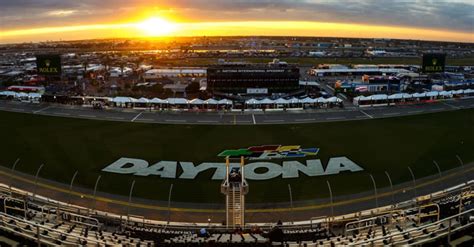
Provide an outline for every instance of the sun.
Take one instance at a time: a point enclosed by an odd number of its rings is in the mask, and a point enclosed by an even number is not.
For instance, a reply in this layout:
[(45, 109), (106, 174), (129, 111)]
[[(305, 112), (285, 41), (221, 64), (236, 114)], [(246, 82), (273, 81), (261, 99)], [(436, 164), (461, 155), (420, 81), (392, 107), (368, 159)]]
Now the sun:
[(147, 19), (142, 22), (136, 24), (137, 28), (143, 31), (146, 36), (160, 36), (167, 35), (177, 30), (176, 24), (170, 22), (164, 19), (157, 17), (152, 17), (148, 19)]

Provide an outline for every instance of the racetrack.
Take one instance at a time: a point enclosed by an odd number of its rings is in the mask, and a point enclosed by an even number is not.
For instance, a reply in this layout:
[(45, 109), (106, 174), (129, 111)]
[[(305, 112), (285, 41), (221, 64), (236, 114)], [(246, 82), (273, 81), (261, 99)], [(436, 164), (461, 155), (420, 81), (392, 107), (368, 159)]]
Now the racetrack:
[[(222, 203), (223, 197), (219, 192), (220, 181), (210, 181), (212, 171), (208, 171), (193, 180), (169, 179), (156, 176), (141, 177), (100, 172), (104, 167), (121, 157), (130, 157), (146, 160), (152, 164), (161, 160), (187, 161), (196, 163), (209, 161), (222, 162), (222, 158), (216, 156), (222, 150), (269, 144), (296, 145), (321, 148), (317, 157), (325, 164), (331, 157), (346, 156), (361, 166), (365, 171), (327, 176), (310, 177), (303, 175), (293, 179), (278, 178), (266, 181), (250, 181), (251, 189), (247, 199), (248, 203), (279, 202), (288, 200), (288, 183), (292, 186), (294, 201), (327, 196), (326, 187), (326, 179), (330, 180), (339, 195), (348, 194), (370, 190), (372, 186), (367, 174), (373, 174), (379, 187), (389, 186), (383, 171), (389, 171), (395, 184), (408, 181), (410, 176), (406, 167), (411, 166), (417, 178), (436, 173), (432, 160), (437, 160), (442, 170), (460, 165), (454, 155), (459, 155), (466, 163), (474, 160), (474, 109), (452, 111), (400, 117), (392, 113), (390, 118), (305, 124), (224, 125), (154, 124), (91, 120), (62, 117), (56, 117), (6, 112), (0, 112), (0, 123), (3, 133), (1, 164), (8, 167), (20, 156), (19, 170), (33, 175), (41, 163), (46, 163), (39, 176), (68, 184), (75, 170), (80, 171), (75, 184), (93, 188), (97, 176), (101, 175), (102, 179), (98, 187), (100, 191), (126, 195), (132, 179), (136, 179), (135, 196), (157, 200), (167, 200), (169, 185), (173, 183), (173, 200), (181, 202)], [(468, 101), (454, 101), (444, 105), (429, 105), (424, 111), (440, 108), (453, 109), (454, 104)], [(383, 110), (368, 109), (363, 112), (381, 111), (384, 115)]]
[(28, 113), (32, 113), (42, 115), (100, 120), (131, 122), (172, 124), (228, 125), (291, 124), (325, 122), (330, 122), (395, 117), (453, 110), (474, 108), (474, 98), (462, 98), (464, 99), (442, 101), (426, 104), (414, 104), (392, 107), (361, 108), (325, 109), (304, 111), (272, 112), (263, 113), (263, 112), (246, 113), (234, 112), (211, 112), (207, 113), (201, 112), (184, 112), (136, 110), (128, 109), (94, 110), (90, 108), (74, 106), (35, 104), (25, 104), (17, 102), (3, 101), (0, 100), (0, 110)]

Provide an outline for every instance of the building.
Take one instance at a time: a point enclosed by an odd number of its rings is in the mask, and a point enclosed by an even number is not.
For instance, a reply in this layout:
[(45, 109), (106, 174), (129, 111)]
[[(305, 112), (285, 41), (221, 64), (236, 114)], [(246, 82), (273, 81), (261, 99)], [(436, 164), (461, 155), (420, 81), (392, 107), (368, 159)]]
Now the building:
[(299, 89), (299, 68), (291, 65), (273, 64), (269, 64), (267, 65), (243, 65), (219, 66), (209, 67), (207, 71), (207, 82), (208, 90), (213, 93), (254, 94), (263, 94), (288, 93)]
[(156, 69), (151, 69), (146, 71), (143, 76), (145, 80), (151, 80), (168, 77), (168, 78), (175, 77), (205, 77), (206, 75), (206, 69), (202, 68), (158, 68)]

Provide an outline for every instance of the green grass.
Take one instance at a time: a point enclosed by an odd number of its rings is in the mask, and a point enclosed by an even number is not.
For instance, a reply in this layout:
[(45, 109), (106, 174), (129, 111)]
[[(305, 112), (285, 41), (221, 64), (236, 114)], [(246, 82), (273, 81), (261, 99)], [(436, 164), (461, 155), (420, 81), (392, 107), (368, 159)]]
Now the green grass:
[(156, 176), (139, 177), (101, 172), (104, 167), (121, 157), (128, 157), (144, 159), (151, 163), (161, 160), (191, 161), (197, 163), (204, 161), (224, 161), (216, 155), (223, 150), (269, 144), (296, 145), (321, 148), (318, 156), (325, 164), (330, 157), (347, 156), (365, 169), (361, 172), (319, 177), (307, 177), (302, 175), (297, 179), (278, 179), (263, 181), (250, 181), (250, 192), (247, 198), (248, 202), (275, 202), (288, 200), (287, 183), (292, 185), (294, 201), (327, 196), (326, 179), (331, 181), (335, 195), (339, 195), (370, 190), (372, 185), (368, 173), (373, 174), (379, 187), (389, 186), (383, 171), (389, 171), (395, 183), (409, 181), (408, 164), (412, 167), (417, 178), (437, 172), (431, 161), (436, 159), (443, 170), (458, 166), (455, 155), (459, 154), (466, 162), (474, 161), (474, 109), (396, 118), (341, 122), (289, 125), (227, 126), (208, 125), (169, 125), (86, 120), (6, 112), (0, 112), (1, 144), (0, 164), (9, 168), (17, 157), (21, 157), (17, 170), (33, 174), (41, 163), (45, 163), (41, 176), (68, 184), (75, 170), (80, 171), (75, 183), (91, 189), (98, 175), (103, 175), (98, 190), (127, 195), (132, 180), (137, 179), (133, 196), (162, 200), (166, 200), (169, 186), (174, 183), (172, 200), (191, 202), (222, 202), (223, 198), (219, 191), (220, 181), (210, 181), (211, 171), (199, 176), (197, 180), (163, 179)]

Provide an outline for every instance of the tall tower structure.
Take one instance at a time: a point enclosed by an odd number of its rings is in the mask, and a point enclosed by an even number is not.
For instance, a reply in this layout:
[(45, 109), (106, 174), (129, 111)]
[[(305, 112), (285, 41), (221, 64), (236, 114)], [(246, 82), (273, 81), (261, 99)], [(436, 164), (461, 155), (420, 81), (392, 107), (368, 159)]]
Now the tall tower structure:
[(244, 157), (240, 157), (240, 163), (238, 167), (231, 167), (229, 157), (226, 157), (226, 176), (224, 180), (221, 185), (221, 191), (226, 197), (226, 225), (233, 228), (240, 227), (244, 226), (245, 208), (245, 196), (248, 192), (249, 189), (248, 184), (245, 178)]

